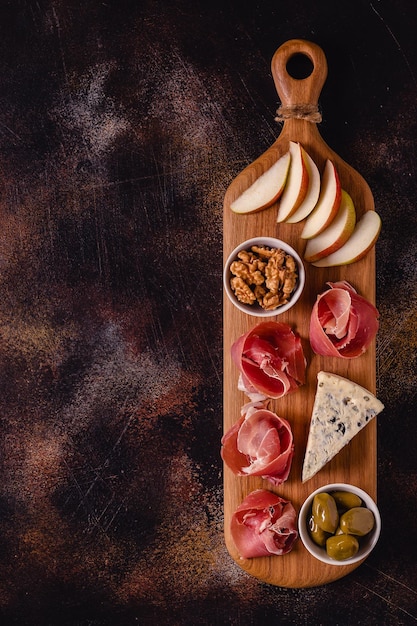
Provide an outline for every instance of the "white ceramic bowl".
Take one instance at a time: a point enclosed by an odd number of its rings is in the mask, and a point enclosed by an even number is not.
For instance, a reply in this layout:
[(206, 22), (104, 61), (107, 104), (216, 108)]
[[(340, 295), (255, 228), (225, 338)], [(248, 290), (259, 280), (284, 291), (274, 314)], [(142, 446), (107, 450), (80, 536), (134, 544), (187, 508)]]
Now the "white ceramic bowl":
[[(302, 505), (299, 515), (298, 522), (299, 535), (302, 542), (308, 551), (317, 559), (325, 563), (337, 566), (350, 565), (358, 562), (366, 558), (371, 552), (375, 546), (379, 538), (381, 530), (381, 520), (378, 508), (374, 500), (363, 490), (353, 485), (342, 483), (336, 483), (323, 486), (311, 493)], [(318, 546), (311, 538), (308, 529), (308, 519), (310, 514), (314, 496), (319, 493), (324, 492), (329, 493), (333, 491), (348, 491), (357, 495), (361, 498), (365, 506), (373, 512), (375, 520), (375, 525), (372, 531), (368, 535), (359, 538), (359, 551), (351, 558), (339, 561), (332, 558), (327, 555), (325, 547)]]
[[(258, 317), (269, 317), (276, 316), (283, 313), (293, 307), (300, 297), (304, 288), (305, 282), (305, 269), (302, 260), (296, 251), (289, 245), (285, 242), (275, 238), (269, 237), (256, 237), (243, 242), (231, 252), (224, 266), (223, 277), (224, 289), (231, 302), (241, 311), (250, 315)], [(296, 287), (288, 303), (271, 310), (264, 310), (257, 302), (251, 305), (240, 302), (236, 297), (230, 286), (230, 280), (232, 276), (230, 270), (230, 266), (233, 261), (237, 260), (238, 253), (243, 250), (250, 250), (252, 245), (263, 246), (267, 246), (271, 248), (278, 248), (291, 255), (296, 260), (298, 271), (298, 277)]]

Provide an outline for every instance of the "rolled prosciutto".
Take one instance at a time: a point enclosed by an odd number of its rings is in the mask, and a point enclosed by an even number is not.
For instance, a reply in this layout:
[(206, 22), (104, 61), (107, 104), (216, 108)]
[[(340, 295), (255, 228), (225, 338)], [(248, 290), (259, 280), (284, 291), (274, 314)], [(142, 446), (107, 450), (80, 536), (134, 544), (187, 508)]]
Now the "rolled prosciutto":
[(379, 313), (373, 304), (358, 294), (354, 288), (346, 281), (334, 282), (328, 282), (330, 289), (318, 296), (313, 308), (310, 321), (310, 341), (313, 351), (317, 354), (351, 359), (359, 356), (365, 352), (378, 331), (379, 325)]
[(280, 417), (271, 411), (255, 404), (254, 406), (247, 405), (248, 409), (243, 408), (244, 414), (224, 435), (221, 441), (222, 445), (221, 455), (225, 463), (236, 475), (250, 476), (260, 476), (268, 480), (276, 486), (282, 483), (289, 477), (294, 451), (294, 446), (292, 430), (288, 421)]
[(245, 498), (233, 515), (231, 521), (231, 535), (238, 551), (243, 558), (277, 555), (283, 555), (289, 552), (298, 536), (296, 528), (296, 513), (292, 503), (267, 490), (260, 489), (252, 492)]
[(248, 332), (237, 339), (232, 346), (231, 353), (233, 360), (240, 372), (238, 387), (248, 395), (254, 401), (269, 398), (280, 398), (304, 384), (305, 380), (306, 361), (300, 338), (287, 324), (272, 321), (258, 324)]

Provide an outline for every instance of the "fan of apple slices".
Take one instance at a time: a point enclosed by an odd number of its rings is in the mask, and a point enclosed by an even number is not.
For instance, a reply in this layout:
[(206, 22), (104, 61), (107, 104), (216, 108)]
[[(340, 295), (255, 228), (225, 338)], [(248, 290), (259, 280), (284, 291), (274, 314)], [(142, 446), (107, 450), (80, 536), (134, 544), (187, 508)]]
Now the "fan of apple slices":
[(296, 223), (305, 220), (301, 238), (307, 240), (304, 256), (306, 261), (318, 267), (328, 267), (350, 264), (364, 257), (377, 241), (381, 228), (381, 218), (374, 210), (365, 212), (361, 219), (357, 221), (354, 203), (348, 192), (342, 188), (336, 166), (330, 159), (326, 160), (322, 175), (308, 153), (299, 142), (290, 141), (288, 150), (229, 206), (232, 211), (239, 214), (253, 213), (267, 208), (278, 202), (277, 223)]

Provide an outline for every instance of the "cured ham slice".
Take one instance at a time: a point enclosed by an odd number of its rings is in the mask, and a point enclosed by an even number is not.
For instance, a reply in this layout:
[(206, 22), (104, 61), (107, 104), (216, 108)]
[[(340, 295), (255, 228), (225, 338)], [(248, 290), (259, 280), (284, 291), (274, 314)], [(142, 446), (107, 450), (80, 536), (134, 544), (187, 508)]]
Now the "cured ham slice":
[(379, 327), (379, 313), (373, 304), (358, 294), (354, 288), (345, 280), (334, 283), (329, 282), (330, 289), (318, 296), (313, 308), (310, 321), (310, 343), (314, 352), (321, 355), (339, 357), (346, 359), (356, 358), (365, 352), (376, 335)]
[(279, 485), (287, 479), (290, 472), (294, 451), (293, 436), (290, 423), (264, 407), (255, 404), (247, 409), (243, 408), (244, 415), (223, 435), (221, 454), (224, 461), (235, 474), (246, 476), (261, 476), (275, 485)]
[(296, 528), (296, 513), (292, 503), (267, 490), (258, 489), (248, 495), (234, 513), (231, 520), (231, 534), (239, 554), (244, 558), (251, 558), (263, 556), (282, 555), (290, 552), (298, 535)]
[(236, 340), (232, 346), (231, 351), (233, 360), (240, 371), (239, 388), (244, 391), (251, 399), (256, 400), (271, 398), (279, 398), (294, 390), (305, 382), (306, 363), (300, 338), (287, 324), (271, 321), (258, 324), (248, 332)]

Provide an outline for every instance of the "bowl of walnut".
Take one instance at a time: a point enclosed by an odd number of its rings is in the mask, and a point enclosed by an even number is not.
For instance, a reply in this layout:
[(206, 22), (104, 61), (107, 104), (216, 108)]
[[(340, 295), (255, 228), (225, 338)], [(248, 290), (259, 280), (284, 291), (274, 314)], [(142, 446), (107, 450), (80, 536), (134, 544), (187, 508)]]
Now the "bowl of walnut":
[(287, 311), (297, 302), (301, 295), (305, 284), (305, 271), (303, 263), (297, 252), (284, 241), (269, 237), (256, 237), (243, 242), (231, 252), (225, 264), (223, 274), (224, 289), (231, 302), (241, 311), (250, 315), (258, 317), (269, 317), (278, 315)]

